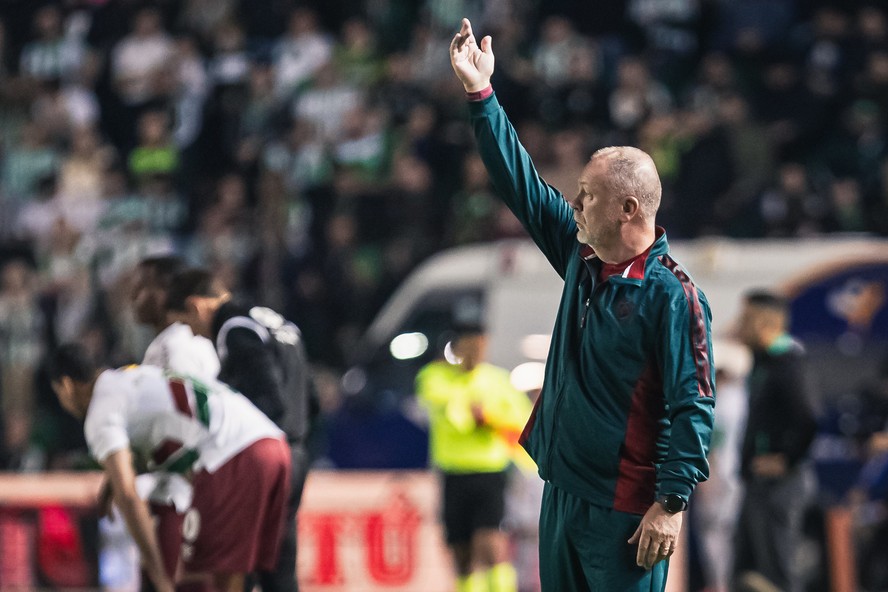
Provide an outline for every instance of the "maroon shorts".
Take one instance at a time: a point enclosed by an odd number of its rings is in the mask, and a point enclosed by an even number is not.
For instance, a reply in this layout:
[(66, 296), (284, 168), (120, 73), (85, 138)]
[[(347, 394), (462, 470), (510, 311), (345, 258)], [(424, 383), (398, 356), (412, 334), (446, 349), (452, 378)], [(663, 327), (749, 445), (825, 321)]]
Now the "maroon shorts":
[(283, 440), (267, 438), (256, 442), (238, 454), (213, 473), (202, 471), (196, 474), (193, 481), (194, 491), (192, 507), (186, 514), (183, 526), (182, 558), (186, 572), (231, 574), (273, 569), (276, 563), (289, 494), (291, 465), (289, 445)]

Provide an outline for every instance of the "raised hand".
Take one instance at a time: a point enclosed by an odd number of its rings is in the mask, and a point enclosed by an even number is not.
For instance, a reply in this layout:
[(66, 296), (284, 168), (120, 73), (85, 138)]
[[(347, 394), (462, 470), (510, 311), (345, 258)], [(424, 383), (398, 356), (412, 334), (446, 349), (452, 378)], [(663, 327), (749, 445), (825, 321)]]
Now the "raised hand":
[(486, 89), (490, 84), (490, 79), (494, 70), (494, 56), (492, 50), (492, 40), (490, 36), (485, 36), (481, 41), (480, 47), (477, 43), (469, 20), (463, 17), (461, 29), (452, 40), (450, 47), (451, 64), (457, 76), (463, 84), (466, 92), (476, 92)]

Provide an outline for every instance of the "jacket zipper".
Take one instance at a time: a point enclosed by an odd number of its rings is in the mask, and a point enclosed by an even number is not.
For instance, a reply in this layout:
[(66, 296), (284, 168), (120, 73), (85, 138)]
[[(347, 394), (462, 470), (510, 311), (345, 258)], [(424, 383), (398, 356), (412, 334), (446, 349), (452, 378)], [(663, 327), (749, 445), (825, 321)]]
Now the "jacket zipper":
[[(553, 429), (550, 437), (546, 454), (546, 466), (551, 468), (551, 457), (554, 451), (557, 432), (554, 428), (554, 422), (558, 416), (564, 395), (565, 388), (561, 384), (562, 388), (559, 391), (555, 401), (553, 413)], [(580, 329), (584, 328), (587, 321), (587, 316), (591, 303), (592, 295), (598, 284), (594, 279), (594, 274), (589, 270), (588, 263), (586, 263), (586, 268), (589, 273), (590, 280), (589, 293), (584, 302), (583, 312), (580, 321)], [(580, 339), (582, 342), (582, 335)]]

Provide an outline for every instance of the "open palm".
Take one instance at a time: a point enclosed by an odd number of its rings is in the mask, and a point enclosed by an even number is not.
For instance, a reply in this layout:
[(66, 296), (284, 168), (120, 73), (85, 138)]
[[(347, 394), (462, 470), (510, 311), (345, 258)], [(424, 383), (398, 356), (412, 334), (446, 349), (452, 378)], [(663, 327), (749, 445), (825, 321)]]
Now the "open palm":
[(457, 76), (463, 84), (467, 92), (477, 92), (486, 88), (489, 84), (494, 68), (494, 56), (492, 50), (491, 37), (487, 36), (482, 39), (480, 47), (476, 42), (469, 20), (464, 17), (460, 31), (453, 39), (450, 46), (451, 64)]

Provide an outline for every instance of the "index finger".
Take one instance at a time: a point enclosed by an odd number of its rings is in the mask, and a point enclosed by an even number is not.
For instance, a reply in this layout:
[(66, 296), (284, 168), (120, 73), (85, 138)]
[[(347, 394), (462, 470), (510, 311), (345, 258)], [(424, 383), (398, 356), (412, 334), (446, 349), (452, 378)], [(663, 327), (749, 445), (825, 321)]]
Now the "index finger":
[(471, 28), (471, 23), (469, 19), (464, 17), (462, 20), (460, 33), (465, 36), (469, 36), (473, 35), (472, 26)]
[(458, 49), (462, 47), (465, 43), (470, 43), (474, 41), (474, 36), (470, 21), (466, 18), (463, 18), (461, 28), (458, 36), (460, 40), (457, 46)]

